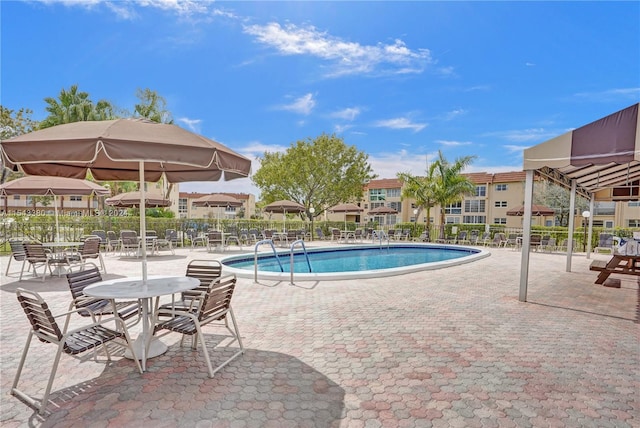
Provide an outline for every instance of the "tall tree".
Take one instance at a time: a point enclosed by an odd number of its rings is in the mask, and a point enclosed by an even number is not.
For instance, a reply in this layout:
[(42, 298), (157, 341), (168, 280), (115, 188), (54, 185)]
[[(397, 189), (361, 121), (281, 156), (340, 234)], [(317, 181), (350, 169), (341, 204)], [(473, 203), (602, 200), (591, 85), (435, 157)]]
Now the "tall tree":
[[(533, 198), (534, 203), (547, 206), (555, 210), (555, 218), (560, 226), (568, 226), (570, 214), (569, 210), (570, 200), (570, 189), (544, 181), (535, 183)], [(575, 206), (576, 212), (580, 213), (588, 209), (589, 205), (588, 201), (582, 197), (578, 195), (575, 201)]]
[[(251, 177), (254, 184), (261, 190), (263, 201), (270, 202), (282, 199), (292, 200), (305, 206), (307, 218), (317, 217), (330, 207), (342, 202), (361, 199), (364, 187), (371, 179), (375, 178), (366, 153), (358, 151), (356, 147), (346, 145), (342, 139), (334, 135), (323, 134), (313, 139), (309, 138), (303, 141), (298, 141), (290, 146), (285, 153), (273, 153), (265, 152), (261, 159), (261, 168)], [(315, 210), (313, 214), (308, 211), (313, 206)]]
[(437, 159), (429, 166), (426, 177), (417, 177), (407, 173), (398, 174), (399, 179), (406, 183), (402, 196), (415, 198), (417, 205), (427, 208), (427, 219), (430, 214), (430, 208), (436, 205), (440, 205), (440, 236), (444, 237), (445, 211), (447, 206), (462, 200), (465, 194), (474, 193), (475, 185), (461, 173), (474, 160), (476, 156), (467, 156), (458, 158), (452, 163), (445, 158), (440, 150)]
[(434, 195), (436, 201), (440, 207), (440, 218), (441, 236), (444, 236), (445, 212), (446, 207), (451, 204), (462, 201), (464, 195), (473, 193), (476, 187), (466, 176), (462, 175), (462, 171), (475, 159), (475, 156), (466, 156), (457, 158), (452, 164), (443, 156), (442, 151), (438, 151), (438, 159), (434, 162), (436, 179)]
[(135, 105), (134, 116), (148, 119), (154, 122), (172, 124), (173, 120), (171, 113), (167, 108), (167, 104), (165, 98), (161, 96), (155, 91), (148, 88), (143, 89), (138, 89), (136, 95), (140, 102)]
[(114, 118), (114, 109), (110, 102), (102, 100), (95, 104), (91, 100), (88, 93), (83, 91), (78, 91), (78, 85), (72, 85), (68, 90), (62, 89), (57, 99), (52, 97), (46, 97), (44, 100), (47, 105), (45, 109), (49, 114), (40, 124), (40, 128), (45, 128), (62, 124), (81, 121), (98, 120), (105, 120)]
[(426, 210), (426, 231), (429, 232), (431, 225), (430, 213), (432, 208), (436, 205), (436, 186), (437, 182), (436, 177), (436, 163), (429, 164), (426, 177), (414, 176), (409, 173), (398, 173), (397, 176), (402, 183), (402, 198), (414, 199), (417, 210), (416, 220), (423, 209)]
[[(22, 108), (16, 111), (0, 105), (0, 140), (8, 139), (30, 132), (38, 128), (39, 123), (31, 118), (33, 112), (29, 109)], [(1, 156), (0, 159), (0, 185), (7, 180), (12, 180), (18, 178), (24, 174), (19, 172), (10, 172), (8, 168), (5, 168)]]

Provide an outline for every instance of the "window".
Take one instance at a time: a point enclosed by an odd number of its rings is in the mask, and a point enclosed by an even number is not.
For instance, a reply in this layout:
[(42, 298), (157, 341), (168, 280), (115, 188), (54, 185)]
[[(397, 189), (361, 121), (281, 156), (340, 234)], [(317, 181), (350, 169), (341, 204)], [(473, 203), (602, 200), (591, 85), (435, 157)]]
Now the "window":
[(463, 223), (468, 224), (484, 224), (486, 220), (486, 216), (464, 216), (463, 219)]
[(400, 188), (397, 188), (393, 189), (386, 189), (386, 197), (391, 198), (399, 198), (401, 195), (401, 190)]
[(188, 204), (187, 203), (187, 199), (185, 198), (180, 198), (178, 202), (178, 210), (179, 214), (186, 214), (188, 210), (187, 209)]
[(628, 204), (629, 207), (636, 207), (640, 206), (640, 201), (629, 201)]
[(614, 222), (609, 220), (604, 222), (605, 226), (605, 228), (609, 229), (613, 229), (614, 225)]
[(16, 200), (20, 200), (20, 195), (13, 195), (13, 199)]
[(371, 205), (371, 209), (374, 209), (385, 205), (384, 202), (372, 202)]
[(506, 208), (507, 206), (507, 201), (495, 201), (494, 204), (495, 207), (501, 207)]
[(506, 224), (507, 220), (506, 218), (494, 218), (494, 224)]
[(386, 197), (385, 189), (370, 189), (369, 192), (369, 201), (383, 201), (387, 198)]
[(82, 201), (82, 196), (70, 196), (69, 199), (71, 201)]
[(481, 186), (476, 186), (475, 192), (475, 196), (479, 197), (483, 197), (486, 196), (486, 186), (484, 185), (479, 185)]
[(465, 203), (465, 213), (476, 213), (485, 212), (485, 200), (466, 200)]
[(628, 221), (628, 227), (640, 227), (640, 219), (631, 219), (629, 220)]
[(445, 207), (445, 214), (462, 214), (462, 204), (461, 202), (457, 202), (449, 205)]
[(389, 207), (394, 209), (399, 212), (398, 213), (402, 212), (401, 206), (402, 206), (401, 202), (391, 202), (387, 205), (389, 205)]
[(460, 217), (446, 217), (445, 221), (447, 225), (448, 224), (459, 224), (460, 222)]
[(496, 184), (495, 186), (495, 190), (498, 191), (507, 191), (508, 189), (508, 185), (506, 184)]

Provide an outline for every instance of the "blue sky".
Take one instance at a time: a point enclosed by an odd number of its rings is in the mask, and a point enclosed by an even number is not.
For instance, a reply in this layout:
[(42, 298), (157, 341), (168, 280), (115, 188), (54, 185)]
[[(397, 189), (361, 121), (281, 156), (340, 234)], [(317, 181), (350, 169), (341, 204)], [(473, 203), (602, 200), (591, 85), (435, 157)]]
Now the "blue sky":
[[(9, 109), (30, 108), (38, 121), (46, 116), (44, 99), (76, 84), (94, 100), (106, 99), (123, 108), (133, 109), (137, 88), (149, 88), (164, 96), (177, 124), (214, 139), (252, 159), (266, 151), (285, 150), (292, 142), (332, 132), (366, 153), (379, 178), (394, 178), (399, 171), (423, 174), (427, 163), (440, 149), (448, 159), (469, 155), (477, 156), (470, 170), (492, 172), (522, 170), (522, 150), (640, 101), (640, 2), (221, 2), (162, 0), (121, 1), (62, 1), (1, 1), (1, 104)], [(210, 192), (226, 191), (258, 193), (248, 178), (229, 182), (181, 184), (180, 190)]]

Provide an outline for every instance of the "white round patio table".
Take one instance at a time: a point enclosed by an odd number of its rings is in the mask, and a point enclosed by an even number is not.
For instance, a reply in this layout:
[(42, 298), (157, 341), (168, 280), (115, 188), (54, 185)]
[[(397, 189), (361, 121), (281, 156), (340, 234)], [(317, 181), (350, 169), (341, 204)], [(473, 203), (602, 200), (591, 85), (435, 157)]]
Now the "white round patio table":
[[(151, 299), (182, 292), (196, 288), (201, 282), (196, 278), (184, 276), (167, 276), (156, 275), (148, 277), (144, 282), (142, 277), (131, 277), (106, 280), (89, 285), (84, 289), (84, 293), (91, 297), (107, 299), (114, 301), (118, 299), (140, 299), (142, 308), (142, 315), (143, 329), (142, 334), (137, 337), (132, 346), (136, 358), (141, 360), (142, 369), (146, 371), (146, 360), (162, 354), (167, 350), (166, 344), (152, 337), (150, 330), (150, 323), (154, 315), (151, 307), (150, 310)], [(128, 350), (124, 357), (135, 358)], [(147, 353), (145, 344), (150, 340)]]

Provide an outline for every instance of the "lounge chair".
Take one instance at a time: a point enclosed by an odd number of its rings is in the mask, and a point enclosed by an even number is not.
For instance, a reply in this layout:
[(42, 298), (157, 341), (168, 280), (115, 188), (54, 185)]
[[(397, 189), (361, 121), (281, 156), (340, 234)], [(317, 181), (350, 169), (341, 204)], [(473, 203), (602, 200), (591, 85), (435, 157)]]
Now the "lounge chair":
[[(110, 354), (105, 344), (118, 339), (135, 355), (131, 345), (131, 341), (124, 323), (119, 317), (115, 316), (111, 318), (98, 320), (91, 314), (93, 323), (69, 330), (67, 330), (72, 313), (83, 311), (88, 312), (86, 308), (80, 309), (55, 316), (51, 312), (47, 304), (38, 293), (19, 288), (16, 291), (18, 300), (24, 311), (31, 325), (27, 339), (17, 370), (11, 390), (11, 394), (20, 398), (25, 401), (31, 406), (36, 408), (39, 414), (43, 414), (46, 409), (61, 355), (64, 353), (75, 357), (90, 350), (94, 350), (93, 355), (97, 362), (97, 351), (101, 349), (105, 350), (108, 360), (110, 360)], [(40, 342), (56, 345), (57, 350), (45, 390), (41, 400), (36, 399), (19, 389), (18, 384), (31, 343), (34, 336), (38, 338)], [(63, 330), (57, 325), (56, 318), (64, 316), (66, 318)], [(119, 326), (119, 330), (114, 330), (104, 325), (115, 322)], [(138, 360), (133, 358), (138, 370), (142, 374), (142, 369)], [(36, 373), (41, 373), (43, 368), (39, 367)], [(73, 373), (66, 373), (68, 377)], [(29, 384), (34, 383), (31, 378)]]
[(316, 227), (318, 228), (315, 228), (315, 238), (319, 240), (325, 240), (326, 238), (323, 233), (321, 228), (320, 227)]
[[(211, 282), (206, 291), (196, 298), (195, 311), (177, 311), (171, 308), (161, 308), (154, 314), (154, 334), (160, 336), (174, 332), (182, 334), (183, 338), (187, 335), (196, 337), (192, 341), (192, 349), (196, 349), (199, 340), (207, 365), (209, 375), (212, 379), (216, 373), (233, 360), (244, 353), (244, 349), (242, 343), (236, 320), (231, 307), (231, 302), (236, 283), (236, 277), (233, 275), (220, 278)], [(213, 369), (202, 327), (220, 321), (231, 335), (232, 340), (227, 346), (237, 341), (239, 348), (228, 358)], [(234, 329), (230, 328), (228, 320), (230, 318)], [(163, 330), (167, 331), (160, 334)]]
[(467, 231), (460, 231), (457, 236), (456, 239), (456, 243), (459, 244), (469, 244), (470, 242), (467, 238)]

